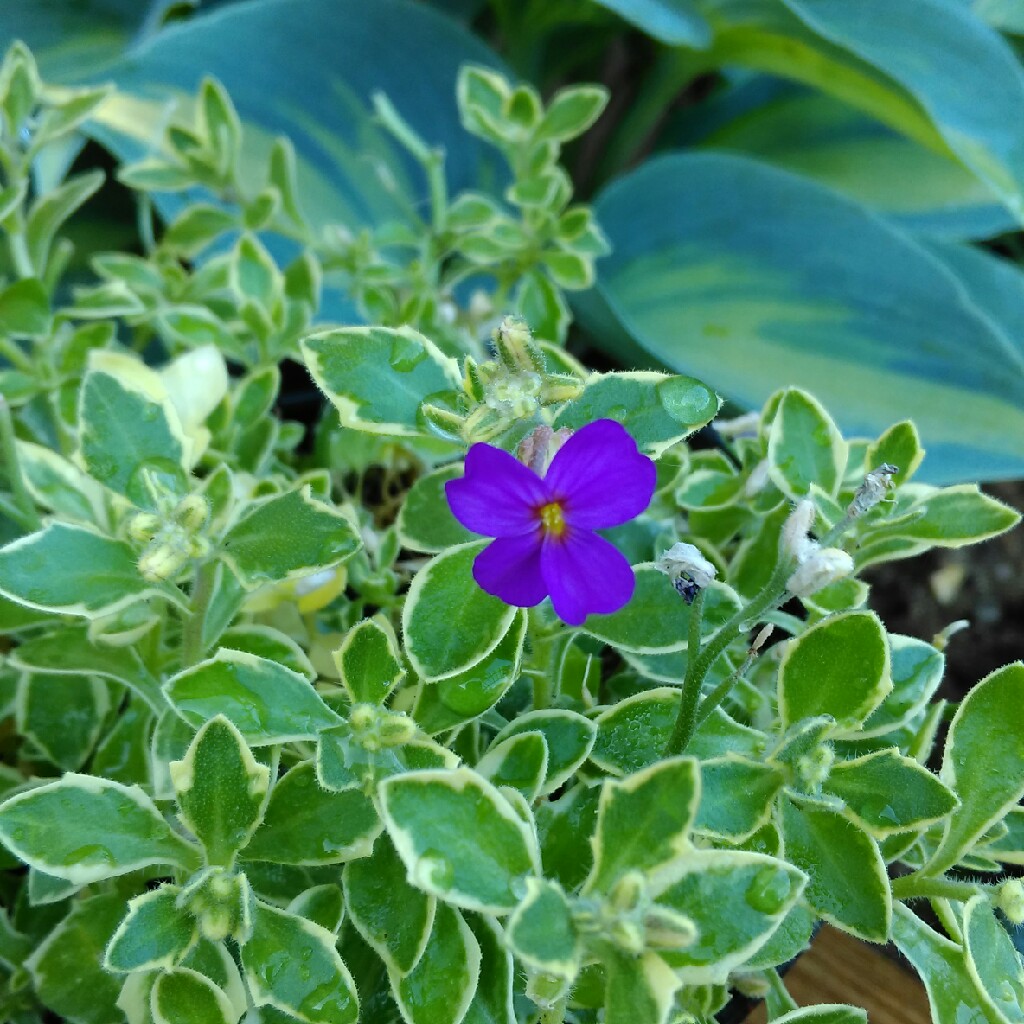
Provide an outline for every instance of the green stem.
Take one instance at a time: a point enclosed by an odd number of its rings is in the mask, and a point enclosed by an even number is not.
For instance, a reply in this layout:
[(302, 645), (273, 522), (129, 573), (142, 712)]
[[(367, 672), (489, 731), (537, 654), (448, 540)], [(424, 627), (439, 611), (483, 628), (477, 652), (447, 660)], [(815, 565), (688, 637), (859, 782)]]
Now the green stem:
[(24, 233), (20, 230), (10, 230), (8, 234), (9, 248), (13, 264), (19, 278), (29, 278), (37, 276), (31, 260)]
[(31, 376), (35, 376), (35, 369), (31, 360), (17, 345), (14, 341), (6, 337), (0, 337), (0, 354), (14, 365)]
[(213, 592), (216, 563), (212, 560), (201, 565), (196, 574), (192, 588), (190, 612), (183, 626), (182, 639), (182, 668), (188, 668), (201, 660), (204, 650), (202, 634), (206, 615)]
[(916, 872), (893, 879), (891, 885), (893, 897), (902, 900), (918, 898), (945, 899), (965, 901), (980, 893), (982, 889), (977, 883), (954, 880), (942, 877), (927, 877)]
[[(738, 611), (702, 646), (691, 639), (688, 649), (689, 658), (686, 675), (683, 682), (680, 707), (672, 733), (665, 750), (665, 756), (673, 756), (684, 752), (697, 726), (697, 705), (705, 678), (717, 660), (740, 633), (758, 622), (784, 598), (786, 581), (792, 573), (793, 559), (787, 556), (781, 556), (764, 588), (749, 604)], [(727, 689), (719, 696), (719, 702), (728, 693)], [(731, 679), (730, 687), (735, 683), (737, 676)], [(691, 635), (694, 621), (691, 616)], [(695, 599), (694, 610), (698, 606)]]
[(766, 1006), (770, 1020), (794, 1011), (798, 1009), (798, 1005), (787, 990), (781, 978), (776, 970), (770, 969), (765, 972), (765, 976), (769, 984), (769, 991), (766, 997)]
[(0, 395), (0, 454), (2, 454), (8, 480), (16, 506), (21, 514), (23, 523), (28, 529), (34, 531), (40, 528), (41, 520), (33, 500), (25, 484), (17, 453), (15, 432), (9, 406), (4, 398)]

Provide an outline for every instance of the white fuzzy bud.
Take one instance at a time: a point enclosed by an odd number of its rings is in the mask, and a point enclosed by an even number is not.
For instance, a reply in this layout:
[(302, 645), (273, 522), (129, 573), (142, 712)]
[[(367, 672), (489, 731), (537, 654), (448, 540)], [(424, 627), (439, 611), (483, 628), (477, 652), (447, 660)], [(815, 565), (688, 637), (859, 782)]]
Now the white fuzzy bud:
[(900, 471), (897, 467), (888, 463), (884, 463), (868, 473), (847, 509), (847, 514), (853, 518), (862, 515), (880, 503), (886, 496), (893, 483), (893, 476)]
[(782, 555), (793, 557), (801, 564), (817, 549), (817, 544), (808, 536), (816, 517), (816, 506), (812, 501), (805, 499), (798, 502), (783, 525), (780, 538), (780, 551)]
[(1012, 879), (1003, 883), (997, 891), (995, 903), (1012, 925), (1019, 926), (1024, 923), (1024, 883), (1019, 879)]
[(801, 598), (808, 597), (827, 586), (851, 574), (855, 568), (851, 555), (837, 548), (820, 548), (813, 542), (807, 542), (814, 546), (787, 581), (787, 589), (795, 596)]
[(654, 565), (658, 570), (668, 575), (678, 593), (683, 597), (687, 604), (691, 604), (699, 591), (703, 590), (715, 579), (717, 571), (714, 565), (706, 559), (697, 547), (688, 543), (678, 542), (665, 552)]

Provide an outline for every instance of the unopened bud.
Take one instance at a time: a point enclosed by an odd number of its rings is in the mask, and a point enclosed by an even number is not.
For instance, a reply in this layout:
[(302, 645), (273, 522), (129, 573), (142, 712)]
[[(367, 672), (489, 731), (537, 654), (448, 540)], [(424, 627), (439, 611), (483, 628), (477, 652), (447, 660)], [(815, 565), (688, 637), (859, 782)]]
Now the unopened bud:
[(862, 515), (880, 503), (886, 496), (889, 490), (893, 485), (893, 476), (900, 471), (898, 467), (888, 463), (883, 463), (875, 469), (867, 473), (863, 482), (856, 492), (852, 501), (847, 509), (847, 514), (853, 518)]
[(670, 908), (654, 905), (644, 917), (645, 942), (648, 947), (667, 949), (680, 949), (692, 945), (698, 935), (698, 930), (692, 919)]
[(730, 975), (729, 979), (732, 987), (745, 996), (752, 999), (764, 999), (770, 991), (771, 987), (764, 974), (751, 972), (743, 972)]
[(531, 332), (525, 321), (518, 317), (506, 316), (495, 330), (493, 337), (494, 346), (499, 359), (510, 371), (525, 371), (540, 374), (545, 368), (543, 353), (533, 340)]
[(141, 513), (133, 517), (129, 524), (128, 531), (130, 538), (138, 543), (147, 543), (153, 539), (162, 526), (162, 522), (159, 517), (151, 513)]
[(635, 955), (640, 955), (644, 949), (644, 930), (640, 923), (632, 920), (620, 919), (613, 922), (608, 931), (608, 939), (622, 951)]
[(463, 370), (463, 392), (475, 403), (483, 402), (485, 394), (485, 386), (479, 365), (472, 357), (468, 356), (464, 359)]
[(646, 898), (647, 892), (646, 880), (640, 871), (629, 871), (614, 886), (609, 895), (609, 904), (619, 913), (630, 913), (636, 910)]
[(568, 374), (548, 374), (544, 376), (539, 396), (542, 405), (551, 405), (575, 400), (581, 396), (585, 388), (584, 382)]
[(462, 439), (466, 419), (461, 415), (451, 410), (429, 403), (423, 403), (419, 409), (429, 429), (436, 435), (446, 440), (458, 441)]
[(415, 737), (417, 730), (415, 722), (403, 714), (390, 714), (380, 724), (379, 730), (380, 740), (384, 746), (399, 746), (407, 743)]
[(138, 562), (139, 573), (149, 582), (166, 582), (175, 577), (189, 559), (189, 544), (185, 543), (177, 543), (173, 539), (154, 544), (141, 555)]
[(555, 454), (574, 432), (564, 427), (556, 431), (546, 425), (540, 425), (523, 438), (517, 448), (517, 458), (540, 476), (544, 474)]
[(363, 732), (371, 728), (376, 724), (378, 715), (376, 708), (369, 704), (363, 703), (355, 705), (351, 710), (349, 716), (349, 724), (354, 731)]
[(527, 997), (539, 1006), (547, 1008), (554, 1006), (565, 995), (575, 979), (561, 976), (556, 974), (543, 972), (539, 973), (528, 972), (526, 991)]
[(995, 902), (996, 906), (1005, 916), (1009, 922), (1015, 926), (1024, 925), (1024, 883), (1019, 879), (1011, 879), (1004, 882), (997, 891)]
[(520, 372), (513, 375), (504, 375), (493, 380), (486, 389), (485, 402), (490, 408), (505, 413), (514, 418), (523, 419), (533, 415), (538, 408), (541, 383), (539, 375), (531, 372)]
[(769, 479), (769, 465), (768, 460), (762, 460), (751, 471), (744, 485), (744, 496), (751, 497), (761, 492), (766, 485)]
[(190, 494), (181, 500), (175, 508), (173, 514), (173, 519), (188, 531), (193, 532), (202, 528), (206, 523), (209, 516), (209, 505), (206, 499), (198, 494)]
[(698, 592), (704, 589), (715, 579), (717, 571), (714, 565), (706, 559), (694, 544), (679, 542), (664, 552), (654, 565), (658, 570), (668, 575), (678, 593), (683, 597), (687, 604), (692, 604)]
[(835, 760), (835, 753), (831, 744), (824, 743), (817, 746), (807, 753), (799, 757), (796, 762), (796, 770), (802, 782), (813, 790), (817, 790), (828, 778)]
[(798, 567), (786, 583), (787, 589), (795, 596), (801, 598), (808, 597), (834, 582), (849, 576), (854, 570), (854, 564), (850, 555), (838, 548), (819, 548), (814, 544), (814, 549)]

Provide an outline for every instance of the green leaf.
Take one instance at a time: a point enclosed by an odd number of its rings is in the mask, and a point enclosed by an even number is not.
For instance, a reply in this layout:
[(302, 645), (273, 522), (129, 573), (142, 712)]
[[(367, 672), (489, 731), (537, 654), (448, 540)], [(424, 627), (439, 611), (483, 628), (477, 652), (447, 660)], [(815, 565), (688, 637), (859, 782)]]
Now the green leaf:
[(251, 589), (263, 583), (298, 578), (335, 565), (351, 556), (360, 546), (358, 531), (347, 514), (313, 498), (310, 485), (269, 498), (250, 509), (228, 531), (222, 542), (223, 556), (246, 588)]
[(164, 687), (167, 698), (180, 716), (195, 728), (220, 714), (226, 717), (241, 733), (250, 746), (262, 746), (294, 740), (315, 739), (321, 729), (338, 724), (340, 718), (326, 706), (307, 679), (275, 662), (240, 652), (222, 649), (212, 658), (182, 671), (168, 680)]
[(101, 968), (103, 951), (124, 914), (125, 898), (116, 894), (107, 894), (77, 901), (69, 913), (34, 950), (25, 964), (31, 975), (38, 997), (42, 1003), (61, 1018), (81, 1024), (106, 1024), (119, 1018), (116, 1004), (121, 982)]
[(519, 791), (529, 803), (537, 798), (546, 775), (548, 764), (548, 747), (543, 735), (536, 731), (520, 732), (503, 740), (497, 739), (475, 765), (476, 771), (497, 787), (510, 787)]
[[(450, 549), (433, 559), (416, 573), (405, 600), (402, 622), (406, 653), (418, 676), (428, 681), (451, 677), (474, 666), (490, 654), (508, 632), (517, 610), (481, 590), (472, 577), (472, 562), (487, 542), (476, 542)], [(459, 611), (459, 629), (451, 629), (451, 614), (456, 607)]]
[(842, 799), (855, 823), (877, 839), (899, 832), (921, 829), (942, 819), (958, 805), (957, 797), (926, 768), (911, 758), (903, 756), (895, 749), (877, 751), (855, 759), (836, 763), (823, 785), (824, 790)]
[(847, 459), (847, 446), (830, 416), (814, 397), (801, 390), (790, 388), (783, 392), (772, 420), (768, 441), (768, 467), (770, 479), (793, 501), (808, 496), (815, 485), (834, 498), (842, 481)]
[(54, 237), (66, 220), (100, 188), (104, 179), (103, 171), (94, 170), (68, 179), (38, 198), (32, 205), (26, 224), (25, 237), (31, 264), (42, 273)]
[(343, 873), (345, 900), (349, 918), (361, 936), (379, 955), (393, 974), (406, 975), (412, 970), (422, 955), (429, 939), (434, 919), (436, 899), (409, 885), (404, 865), (387, 836), (378, 839), (370, 856), (348, 862)]
[(238, 850), (245, 846), (260, 823), (262, 809), (269, 783), (270, 769), (256, 762), (239, 731), (224, 716), (216, 716), (199, 729), (184, 758), (170, 763), (170, 774), (177, 795), (181, 820), (203, 844), (208, 865), (231, 866)]
[(861, 736), (883, 735), (909, 722), (924, 708), (940, 684), (944, 673), (945, 661), (943, 654), (931, 645), (917, 639), (890, 633), (888, 638), (890, 647), (891, 674), (893, 690), (862, 724)]
[(251, 299), (267, 311), (272, 310), (281, 297), (283, 289), (283, 278), (273, 259), (256, 237), (246, 234), (241, 237), (232, 254), (230, 265), (230, 280), (233, 291), (241, 299)]
[(811, 877), (803, 897), (821, 917), (856, 936), (874, 942), (887, 942), (892, 918), (892, 900), (886, 869), (875, 841), (838, 813), (812, 804), (798, 805), (786, 799), (783, 803), (782, 823), (786, 859)]
[(720, 404), (718, 396), (705, 385), (691, 378), (644, 371), (593, 374), (588, 380), (582, 396), (566, 405), (555, 419), (554, 427), (578, 429), (597, 419), (611, 418), (621, 422), (641, 449), (655, 459), (717, 415)]
[(201, 973), (185, 968), (173, 968), (157, 976), (151, 994), (151, 1008), (154, 1024), (234, 1024), (237, 1016), (226, 995)]
[(120, 875), (153, 864), (169, 864), (190, 868), (197, 865), (196, 851), (173, 832), (153, 802), (138, 786), (126, 786), (96, 777), (68, 773), (60, 780), (15, 795), (0, 805), (0, 840), (23, 861), (54, 876), (82, 884)]
[(517, 1024), (513, 996), (513, 960), (504, 943), (504, 936), (494, 920), (482, 915), (472, 915), (467, 922), (480, 948), (481, 960), (476, 990), (462, 1024)]
[(392, 840), (407, 869), (409, 880), (419, 889), (444, 898), (449, 904), (489, 913), (507, 913), (519, 903), (513, 887), (520, 878), (538, 871), (539, 854), (535, 836), (505, 798), (491, 785), (468, 768), (445, 771), (419, 771), (393, 777), (384, 782), (379, 790), (385, 824)]
[(355, 1024), (359, 1016), (359, 1006), (355, 983), (335, 947), (335, 935), (318, 925), (257, 901), (254, 912), (252, 937), (241, 946), (241, 961), (247, 983), (257, 1006), (270, 1005), (307, 1024)]
[(543, 879), (531, 878), (526, 881), (526, 895), (509, 920), (507, 928), (507, 941), (518, 959), (533, 970), (557, 976), (573, 982), (579, 970), (582, 948), (572, 917), (572, 910), (564, 892), (557, 884)]
[(365, 619), (348, 631), (339, 650), (335, 656), (342, 682), (353, 701), (383, 704), (392, 690), (402, 682), (406, 673), (399, 660), (396, 640), (390, 628), (373, 619)]
[(168, 464), (185, 469), (187, 459), (187, 443), (177, 414), (169, 401), (146, 393), (140, 381), (134, 387), (127, 381), (102, 370), (94, 369), (87, 373), (83, 382), (80, 402), (79, 439), (81, 458), (90, 475), (119, 493), (126, 494), (142, 466)]
[(457, 521), (452, 513), (445, 496), (444, 485), (450, 480), (460, 477), (463, 472), (461, 465), (449, 465), (419, 477), (406, 495), (398, 516), (397, 527), (403, 546), (417, 551), (436, 553), (443, 551), (449, 547), (473, 540), (475, 536)]
[(751, 957), (744, 963), (744, 970), (756, 970), (779, 966), (788, 963), (809, 946), (817, 921), (815, 913), (802, 901), (794, 905), (765, 944)]
[(770, 816), (775, 797), (784, 782), (783, 777), (773, 766), (734, 755), (701, 761), (701, 799), (694, 825), (695, 830), (715, 838), (726, 839), (732, 842), (742, 842), (764, 825)]
[(942, 841), (927, 865), (929, 873), (938, 873), (953, 865), (984, 833), (1024, 796), (1024, 732), (1019, 728), (1018, 711), (1024, 704), (1024, 664), (1017, 662), (991, 673), (970, 691), (953, 718), (946, 740), (940, 777), (960, 798), (961, 804), (951, 813)]
[(537, 731), (544, 737), (548, 754), (546, 771), (540, 795), (548, 795), (560, 788), (571, 778), (590, 754), (597, 736), (597, 728), (594, 723), (575, 712), (563, 709), (544, 709), (519, 715), (495, 737), (495, 743), (524, 732)]
[(602, 789), (600, 784), (574, 786), (555, 801), (543, 801), (535, 810), (545, 877), (558, 881), (567, 891), (576, 891), (582, 884), (592, 868), (593, 854), (590, 839), (596, 828), (597, 810)]
[(460, 377), (455, 361), (443, 355), (431, 341), (409, 328), (355, 327), (334, 329), (309, 336), (301, 342), (302, 354), (314, 379), (337, 409), (343, 425), (371, 433), (409, 437), (426, 436), (428, 432), (419, 419), (420, 404), (430, 394), (459, 387)]
[(773, 1018), (773, 1024), (866, 1024), (867, 1018), (867, 1012), (861, 1008), (840, 1004), (820, 1004), (808, 1007), (804, 1007), (778, 1017)]
[(1009, 934), (1000, 922), (987, 898), (980, 895), (971, 899), (964, 908), (963, 931), (965, 960), (967, 969), (975, 983), (987, 1009), (995, 1012), (1007, 1021), (1018, 1024), (1024, 1021), (1024, 966)]
[(548, 106), (536, 130), (535, 137), (562, 142), (575, 138), (587, 130), (597, 119), (606, 107), (609, 97), (608, 90), (602, 87), (589, 85), (567, 87), (556, 92)]
[(6, 335), (18, 337), (29, 337), (46, 335), (50, 331), (51, 317), (49, 297), (41, 282), (35, 278), (27, 278), (15, 282), (0, 290), (0, 332)]
[(601, 5), (616, 13), (657, 40), (672, 46), (679, 46), (705, 50), (711, 41), (711, 30), (700, 10), (700, 5), (692, 0), (597, 0)]
[[(876, 215), (824, 188), (749, 160), (720, 153), (660, 156), (615, 182), (599, 199), (595, 210), (612, 243), (612, 254), (602, 260), (597, 294), (607, 312), (579, 310), (597, 338), (625, 330), (645, 351), (671, 369), (713, 381), (717, 390), (746, 408), (759, 407), (778, 388), (797, 387), (815, 394), (845, 433), (878, 435), (890, 426), (896, 399), (901, 417), (915, 420), (929, 456), (922, 473), (933, 482), (1022, 475), (1024, 458), (1012, 440), (1024, 432), (1024, 356), (1008, 351), (1006, 340), (944, 264)], [(826, 260), (821, 259), (822, 225), (844, 244)], [(814, 340), (829, 337), (826, 350)]]
[(335, 934), (339, 932), (344, 918), (345, 904), (344, 894), (339, 884), (325, 883), (305, 890), (293, 899), (286, 908), (289, 913), (308, 919)]
[(480, 948), (472, 932), (460, 913), (444, 903), (439, 903), (426, 949), (411, 972), (401, 977), (391, 976), (392, 990), (404, 1018), (411, 1024), (458, 1024), (465, 1016), (476, 988), (481, 962)]
[(902, 904), (896, 904), (891, 939), (914, 967), (924, 983), (928, 995), (932, 1020), (937, 1024), (960, 1024), (963, 1020), (963, 1008), (968, 1007), (975, 1012), (974, 1018), (980, 1024), (1005, 1024), (1005, 1020), (984, 1002), (967, 969), (962, 948), (936, 932)]
[[(150, 594), (158, 595), (182, 607), (185, 600), (177, 589), (166, 584), (146, 582), (138, 572), (135, 553), (129, 545), (80, 526), (54, 522), (39, 532), (25, 536), (0, 549), (0, 593), (12, 600), (30, 607), (93, 619), (119, 611)], [(59, 574), (49, 570), (51, 566), (61, 566)]]
[(784, 727), (810, 717), (829, 715), (836, 719), (838, 730), (853, 730), (875, 709), (892, 689), (889, 654), (884, 627), (873, 612), (853, 611), (832, 616), (811, 627), (788, 644), (779, 671), (779, 712)]
[(15, 708), (17, 729), (20, 734), (34, 742), (53, 763), (65, 771), (74, 771), (80, 768), (93, 750), (110, 707), (110, 699), (106, 685), (101, 680), (80, 675), (76, 676), (45, 673), (25, 673), (19, 682)]
[(675, 993), (681, 984), (674, 973), (657, 954), (646, 952), (638, 958), (629, 957), (616, 951), (604, 960), (607, 977), (604, 1012), (604, 1024), (636, 1024), (639, 1020), (649, 1024), (666, 1024), (673, 1006)]
[(653, 764), (661, 758), (672, 732), (680, 707), (680, 692), (678, 688), (659, 687), (626, 698), (602, 713), (595, 721), (599, 730), (590, 759), (599, 767), (616, 775), (626, 775)]
[(311, 682), (315, 680), (317, 673), (304, 650), (296, 641), (284, 633), (272, 627), (258, 624), (240, 624), (228, 628), (220, 637), (220, 646), (255, 655), (264, 659), (274, 661), (305, 677)]
[(594, 838), (594, 865), (585, 885), (585, 891), (609, 892), (616, 881), (629, 871), (651, 872), (668, 864), (691, 849), (688, 834), (695, 816), (700, 796), (700, 774), (698, 761), (689, 757), (670, 758), (621, 780), (608, 780), (604, 782), (598, 808), (597, 826)]
[(163, 885), (130, 900), (127, 913), (110, 940), (104, 959), (104, 968), (116, 972), (146, 971), (170, 967), (179, 961), (198, 939), (195, 919), (176, 905), (180, 887), (172, 885)]
[(736, 851), (694, 851), (658, 872), (650, 880), (656, 902), (690, 918), (696, 926), (696, 937), (693, 943), (680, 949), (665, 950), (660, 953), (685, 984), (724, 984), (729, 972), (737, 968), (757, 952), (774, 933), (800, 896), (807, 880), (803, 872), (782, 860), (761, 854)]
[(161, 239), (161, 245), (186, 257), (194, 257), (221, 235), (238, 227), (238, 216), (232, 212), (206, 203), (196, 203), (185, 208), (168, 226)]
[(343, 792), (333, 792), (322, 789), (317, 782), (314, 762), (306, 761), (293, 767), (275, 783), (263, 817), (263, 823), (242, 854), (246, 860), (262, 860), (274, 863), (303, 865), (334, 864), (369, 855), (382, 827), (372, 801), (360, 790), (351, 789)]

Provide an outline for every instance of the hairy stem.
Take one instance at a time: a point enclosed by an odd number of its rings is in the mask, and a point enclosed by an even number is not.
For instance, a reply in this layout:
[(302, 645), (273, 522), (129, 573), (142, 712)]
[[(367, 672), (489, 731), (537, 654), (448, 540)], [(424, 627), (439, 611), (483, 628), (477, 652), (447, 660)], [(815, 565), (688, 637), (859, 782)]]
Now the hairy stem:
[(192, 588), (190, 612), (183, 626), (182, 639), (182, 668), (187, 668), (201, 660), (203, 653), (203, 631), (206, 615), (213, 592), (216, 563), (210, 560), (201, 565), (196, 574)]

